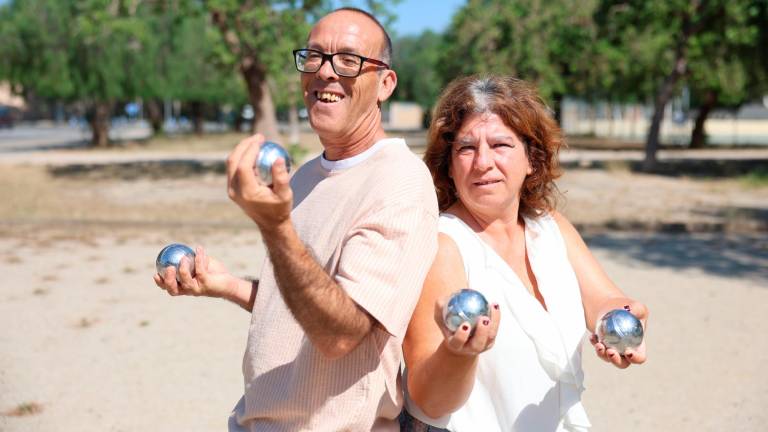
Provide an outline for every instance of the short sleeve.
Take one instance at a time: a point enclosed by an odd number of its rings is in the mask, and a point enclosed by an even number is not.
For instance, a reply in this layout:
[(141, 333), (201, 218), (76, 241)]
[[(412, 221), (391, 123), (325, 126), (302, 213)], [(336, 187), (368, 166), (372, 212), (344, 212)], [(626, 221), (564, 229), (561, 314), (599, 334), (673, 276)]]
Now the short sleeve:
[(357, 304), (369, 313), (393, 336), (402, 341), (411, 316), (420, 295), (424, 280), (437, 252), (437, 216), (421, 206), (388, 205), (368, 216), (350, 231), (343, 244), (335, 280)]

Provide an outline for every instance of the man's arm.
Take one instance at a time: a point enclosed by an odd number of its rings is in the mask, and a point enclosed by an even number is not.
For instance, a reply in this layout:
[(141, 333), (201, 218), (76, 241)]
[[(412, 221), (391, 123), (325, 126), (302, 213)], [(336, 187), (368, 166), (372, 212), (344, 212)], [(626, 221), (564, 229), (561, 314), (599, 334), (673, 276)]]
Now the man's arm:
[(156, 285), (172, 296), (186, 295), (193, 296), (203, 296), (226, 299), (236, 304), (249, 312), (252, 310), (258, 286), (258, 280), (251, 281), (232, 276), (220, 262), (208, 256), (202, 247), (196, 247), (195, 265), (196, 271), (194, 277), (191, 273), (190, 261), (187, 257), (182, 258), (179, 269), (179, 281), (177, 281), (175, 268), (171, 266), (167, 267), (162, 275), (158, 274), (153, 275)]
[(323, 269), (314, 259), (299, 238), (291, 222), (290, 214), (292, 209), (293, 195), (289, 185), (289, 177), (282, 159), (276, 161), (272, 167), (273, 186), (266, 186), (256, 177), (253, 168), (257, 155), (264, 138), (260, 135), (255, 135), (240, 142), (227, 159), (228, 194), (259, 227), (273, 265), (278, 286), (288, 306), (314, 346), (329, 359), (342, 357), (355, 348), (370, 333), (375, 321), (368, 313), (357, 305), (352, 299)]
[(315, 347), (328, 358), (340, 358), (350, 352), (367, 336), (376, 321), (363, 309), (357, 305), (341, 286), (336, 283), (315, 260), (301, 241), (290, 221), (275, 229), (262, 232), (274, 270), (278, 286), (287, 305)]

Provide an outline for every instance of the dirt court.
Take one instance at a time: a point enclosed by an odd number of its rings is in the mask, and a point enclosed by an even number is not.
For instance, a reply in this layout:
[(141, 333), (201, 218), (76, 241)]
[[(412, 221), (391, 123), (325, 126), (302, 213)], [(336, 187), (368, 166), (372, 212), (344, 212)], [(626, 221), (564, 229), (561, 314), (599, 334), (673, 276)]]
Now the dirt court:
[[(257, 276), (265, 253), (257, 230), (226, 197), (221, 161), (135, 160), (107, 164), (83, 162), (56, 165), (13, 163), (0, 164), (0, 388), (0, 431), (223, 431), (230, 410), (242, 394), (241, 363), (250, 316), (227, 302), (201, 298), (171, 298), (153, 285), (154, 259), (160, 248), (171, 241), (200, 244), (240, 276)], [(647, 303), (651, 311), (648, 332), (649, 362), (622, 372), (598, 361), (585, 344), (586, 406), (595, 431), (763, 431), (768, 423), (768, 375), (761, 366), (768, 361), (768, 237), (764, 228), (768, 213), (768, 187), (735, 180), (643, 175), (615, 165), (606, 169), (569, 169), (560, 182), (562, 211), (583, 229), (587, 241), (612, 278), (630, 295)]]

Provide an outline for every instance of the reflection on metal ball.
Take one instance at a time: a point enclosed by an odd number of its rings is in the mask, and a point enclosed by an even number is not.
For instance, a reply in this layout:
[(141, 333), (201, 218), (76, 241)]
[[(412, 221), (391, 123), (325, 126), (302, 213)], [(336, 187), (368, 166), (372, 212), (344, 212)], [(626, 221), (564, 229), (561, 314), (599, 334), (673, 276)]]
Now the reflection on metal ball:
[(596, 333), (599, 341), (607, 347), (615, 348), (619, 354), (623, 354), (627, 348), (634, 348), (638, 346), (642, 343), (644, 333), (642, 323), (632, 314), (628, 311), (623, 309), (616, 309), (607, 313), (601, 318), (596, 327)]
[(445, 306), (443, 312), (444, 323), (448, 329), (455, 332), (462, 323), (467, 322), (473, 331), (479, 316), (488, 316), (489, 310), (489, 305), (486, 299), (480, 292), (470, 289), (463, 289), (453, 294)]
[(285, 161), (286, 172), (290, 172), (291, 166), (290, 156), (286, 150), (278, 144), (270, 141), (265, 141), (261, 146), (257, 159), (255, 169), (263, 182), (268, 185), (272, 185), (272, 164), (279, 158), (283, 158)]
[(195, 272), (195, 265), (194, 261), (195, 257), (195, 253), (193, 249), (183, 244), (174, 243), (168, 245), (161, 250), (156, 259), (156, 269), (158, 274), (162, 276), (166, 267), (173, 266), (176, 270), (176, 278), (180, 283), (179, 267), (182, 257), (185, 256), (189, 257), (190, 269), (192, 275), (194, 276)]

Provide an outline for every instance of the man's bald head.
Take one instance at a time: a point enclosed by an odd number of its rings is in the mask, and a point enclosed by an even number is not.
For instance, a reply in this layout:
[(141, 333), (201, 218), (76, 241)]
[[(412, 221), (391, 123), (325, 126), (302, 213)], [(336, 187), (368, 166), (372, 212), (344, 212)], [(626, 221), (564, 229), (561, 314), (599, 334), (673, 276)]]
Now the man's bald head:
[(350, 7), (344, 7), (334, 10), (325, 16), (341, 12), (349, 12), (359, 14), (371, 20), (381, 31), (381, 48), (378, 60), (380, 60), (391, 66), (392, 54), (392, 44), (391, 39), (388, 33), (381, 23), (370, 13), (358, 8)]

